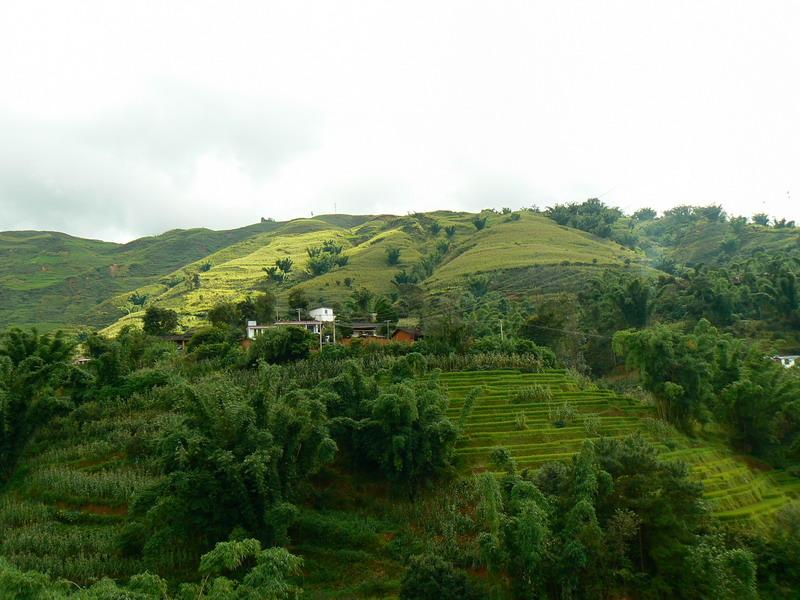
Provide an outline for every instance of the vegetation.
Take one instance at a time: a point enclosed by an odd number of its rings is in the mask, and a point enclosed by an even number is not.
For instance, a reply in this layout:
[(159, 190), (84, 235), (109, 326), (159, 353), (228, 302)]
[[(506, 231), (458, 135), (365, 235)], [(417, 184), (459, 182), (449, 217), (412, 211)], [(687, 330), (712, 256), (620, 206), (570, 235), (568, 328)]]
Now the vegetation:
[[(595, 199), (545, 210), (419, 213), (402, 217), (329, 216), (282, 223), (266, 221), (167, 271), (115, 290), (72, 324), (117, 324), (102, 332), (45, 333), (12, 327), (0, 338), (0, 596), (14, 598), (370, 598), (792, 598), (800, 582), (797, 541), (800, 530), (800, 375), (768, 357), (800, 348), (797, 278), (800, 274), (800, 245), (791, 222), (727, 216), (719, 206), (674, 208), (660, 216), (645, 208), (630, 216)], [(268, 322), (317, 305), (334, 307), (340, 338), (352, 321), (374, 320), (421, 328), (425, 338), (412, 343), (367, 342), (333, 345), (299, 327), (275, 327), (242, 344), (246, 321)], [(151, 251), (151, 239), (125, 249), (72, 239), (67, 246), (88, 255)], [(52, 238), (2, 234), (1, 242), (24, 240), (24, 253)], [(180, 329), (192, 335), (185, 352), (163, 336)], [(59, 258), (52, 260), (59, 277), (85, 277)], [(127, 278), (130, 267), (117, 265), (114, 277)], [(165, 236), (186, 243), (188, 231)], [(3, 270), (0, 286), (14, 278)]]

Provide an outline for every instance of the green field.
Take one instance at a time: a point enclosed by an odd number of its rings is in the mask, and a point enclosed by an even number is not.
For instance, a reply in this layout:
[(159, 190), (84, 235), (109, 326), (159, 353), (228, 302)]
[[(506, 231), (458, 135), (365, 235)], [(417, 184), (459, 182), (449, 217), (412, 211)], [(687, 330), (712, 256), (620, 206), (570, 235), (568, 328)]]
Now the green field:
[[(508, 449), (520, 468), (535, 468), (549, 461), (565, 459), (578, 452), (584, 440), (601, 436), (618, 437), (638, 433), (649, 439), (661, 450), (664, 457), (682, 460), (691, 465), (693, 476), (704, 483), (706, 499), (713, 514), (724, 520), (760, 518), (776, 510), (800, 494), (800, 479), (782, 472), (766, 470), (745, 457), (738, 457), (720, 445), (688, 438), (656, 421), (652, 407), (633, 399), (619, 396), (591, 385), (582, 388), (562, 370), (549, 370), (542, 373), (524, 373), (509, 371), (444, 373), (441, 377), (451, 399), (450, 416), (458, 419), (466, 393), (475, 386), (483, 387), (466, 425), (466, 435), (456, 451), (468, 467), (477, 470), (492, 469), (489, 459), (492, 449), (502, 446)], [(534, 385), (540, 385), (551, 389), (552, 400), (548, 402), (513, 403), (515, 391)], [(566, 402), (578, 411), (573, 421), (560, 428), (553, 424), (553, 410)], [(520, 429), (516, 419), (524, 410), (526, 429)]]

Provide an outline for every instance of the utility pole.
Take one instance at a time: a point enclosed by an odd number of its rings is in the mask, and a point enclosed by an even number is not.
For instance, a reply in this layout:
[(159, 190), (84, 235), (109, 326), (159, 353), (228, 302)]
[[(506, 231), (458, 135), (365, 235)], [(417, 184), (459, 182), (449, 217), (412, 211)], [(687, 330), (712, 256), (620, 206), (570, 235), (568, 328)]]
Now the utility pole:
[(335, 316), (332, 322), (333, 324), (333, 343), (335, 346), (336, 342), (336, 333), (335, 320)]
[(300, 317), (301, 311), (301, 309), (299, 308), (297, 308), (297, 320), (298, 322), (302, 319)]
[(503, 321), (501, 318), (500, 323), (500, 329), (501, 341), (504, 341), (504, 334), (503, 325)]
[(389, 328), (390, 320), (387, 319), (385, 322), (386, 324), (386, 337), (388, 340), (389, 336)]

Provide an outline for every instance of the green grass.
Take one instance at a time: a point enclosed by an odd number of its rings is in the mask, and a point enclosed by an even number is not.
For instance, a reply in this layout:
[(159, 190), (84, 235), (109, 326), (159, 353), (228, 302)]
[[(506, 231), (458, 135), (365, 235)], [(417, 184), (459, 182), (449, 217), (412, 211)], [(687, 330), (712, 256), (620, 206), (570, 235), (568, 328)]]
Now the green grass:
[[(447, 387), (451, 402), (449, 415), (458, 420), (466, 393), (475, 386), (482, 386), (482, 390), (466, 423), (465, 435), (458, 446), (457, 453), (467, 467), (478, 471), (494, 469), (489, 460), (491, 451), (500, 445), (508, 449), (520, 468), (536, 468), (549, 461), (568, 458), (578, 452), (584, 440), (601, 436), (616, 437), (639, 433), (652, 441), (661, 451), (664, 458), (683, 460), (691, 467), (693, 477), (704, 484), (705, 499), (714, 515), (725, 520), (749, 519), (760, 520), (800, 495), (800, 480), (785, 473), (765, 470), (753, 460), (735, 455), (719, 443), (691, 440), (654, 419), (654, 409), (633, 399), (618, 396), (611, 392), (590, 387), (582, 389), (561, 370), (550, 370), (540, 373), (522, 373), (514, 371), (442, 373), (441, 380)], [(552, 400), (515, 402), (517, 392), (534, 385), (550, 387)], [(561, 427), (554, 425), (555, 407), (566, 402), (578, 412), (575, 419)], [(521, 411), (525, 412), (526, 429), (519, 429), (516, 417)], [(585, 415), (594, 415), (587, 424)]]

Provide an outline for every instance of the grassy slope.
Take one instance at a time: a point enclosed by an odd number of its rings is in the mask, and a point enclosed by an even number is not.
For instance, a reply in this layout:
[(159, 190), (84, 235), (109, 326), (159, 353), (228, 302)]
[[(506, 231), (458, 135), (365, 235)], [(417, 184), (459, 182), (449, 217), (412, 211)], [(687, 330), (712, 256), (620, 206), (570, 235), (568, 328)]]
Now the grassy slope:
[[(724, 264), (732, 260), (744, 259), (759, 251), (774, 252), (797, 246), (800, 241), (800, 235), (797, 229), (777, 229), (750, 225), (737, 237), (729, 223), (704, 223), (693, 225), (682, 231), (679, 242), (673, 246), (660, 247), (660, 251), (678, 262), (692, 265), (701, 264)], [(724, 240), (735, 236), (741, 241), (732, 257), (721, 250)], [(645, 233), (657, 247), (661, 241), (658, 236), (649, 236)], [(647, 231), (646, 224), (640, 231)]]
[(36, 325), (44, 329), (67, 325), (87, 325), (100, 326), (112, 322), (122, 314), (115, 303), (103, 302), (121, 294), (125, 300), (129, 291), (157, 281), (161, 277), (232, 243), (270, 228), (274, 224), (266, 223), (229, 231), (213, 231), (205, 229), (173, 230), (158, 236), (143, 238), (127, 244), (118, 244), (75, 238), (61, 233), (43, 232), (0, 232), (0, 329), (10, 325)]
[[(456, 227), (449, 251), (423, 287), (434, 294), (461, 287), (469, 276), (479, 273), (492, 273), (494, 289), (531, 293), (545, 293), (570, 289), (586, 278), (587, 272), (610, 266), (621, 267), (626, 259), (637, 261), (641, 256), (612, 242), (575, 230), (558, 226), (547, 218), (525, 214), (517, 222), (504, 215), (490, 215), (488, 227), (478, 232), (471, 222), (474, 214), (442, 212), (424, 214), (421, 218), (381, 216), (365, 218), (330, 216), (296, 220), (280, 225), (273, 231), (247, 239), (187, 266), (169, 277), (178, 285), (147, 286), (139, 291), (150, 296), (157, 305), (180, 311), (183, 326), (190, 327), (199, 322), (210, 307), (221, 300), (238, 300), (267, 286), (263, 267), (272, 265), (277, 258), (288, 256), (294, 260), (294, 270), (289, 281), (281, 285), (269, 284), (269, 288), (278, 296), (280, 309), (285, 312), (288, 292), (295, 287), (301, 288), (313, 304), (337, 304), (347, 299), (354, 288), (365, 287), (376, 293), (389, 294), (397, 290), (392, 278), (402, 269), (409, 271), (423, 256), (433, 253), (438, 244), (448, 239), (443, 230), (436, 235), (429, 233), (430, 222)], [(305, 248), (333, 238), (344, 246), (348, 264), (323, 275), (312, 277), (304, 273), (306, 259)], [(211, 270), (201, 274), (201, 289), (191, 290), (186, 273), (197, 271), (198, 264), (207, 260), (213, 264)], [(398, 266), (387, 266), (386, 251), (391, 246), (402, 250)], [(113, 332), (126, 323), (138, 323), (142, 314), (132, 313), (107, 330)], [(110, 302), (118, 304), (125, 300), (122, 294)]]
[[(621, 398), (608, 391), (589, 388), (581, 389), (561, 371), (551, 370), (543, 373), (527, 374), (510, 371), (453, 373), (442, 374), (442, 382), (446, 384), (452, 401), (450, 411), (451, 418), (457, 418), (468, 390), (477, 385), (485, 386), (466, 425), (466, 438), (459, 446), (458, 453), (473, 469), (490, 469), (489, 454), (497, 446), (507, 447), (521, 468), (535, 468), (548, 461), (567, 458), (578, 451), (585, 438), (599, 436), (618, 437), (638, 432), (651, 440), (662, 450), (663, 456), (683, 460), (691, 466), (693, 475), (704, 483), (706, 500), (714, 514), (723, 519), (740, 519), (759, 518), (781, 507), (794, 497), (800, 496), (800, 480), (781, 472), (765, 470), (750, 459), (734, 455), (720, 443), (709, 440), (691, 440), (647, 417), (654, 416), (652, 408), (629, 398)], [(569, 401), (581, 415), (567, 427), (557, 428), (551, 422), (548, 403), (512, 404), (514, 390), (533, 384), (548, 386), (553, 393), (552, 408)], [(595, 415), (599, 425), (595, 431), (588, 430), (584, 422), (585, 415)], [(516, 416), (524, 411), (528, 429), (520, 430), (516, 424)]]

